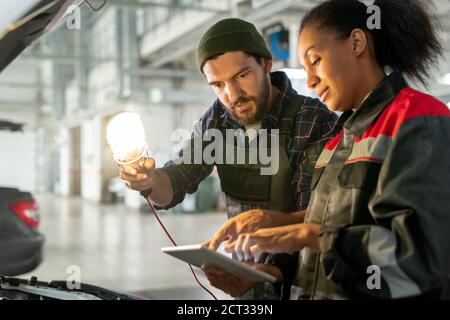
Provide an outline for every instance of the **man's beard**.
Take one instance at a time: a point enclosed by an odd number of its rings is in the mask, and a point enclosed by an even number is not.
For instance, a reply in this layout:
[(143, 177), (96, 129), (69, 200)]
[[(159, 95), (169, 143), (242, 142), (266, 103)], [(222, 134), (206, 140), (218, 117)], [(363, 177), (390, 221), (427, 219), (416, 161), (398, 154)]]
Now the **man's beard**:
[[(265, 83), (264, 87), (261, 93), (259, 103), (257, 101), (257, 97), (250, 97), (238, 99), (238, 101), (236, 101), (228, 112), (234, 121), (238, 122), (242, 126), (247, 126), (257, 124), (261, 122), (267, 114), (270, 108), (269, 103), (269, 95), (270, 85), (269, 83)], [(249, 118), (240, 118), (235, 114), (233, 110), (241, 103), (248, 103), (250, 102), (254, 102), (256, 107), (256, 111), (254, 115)]]

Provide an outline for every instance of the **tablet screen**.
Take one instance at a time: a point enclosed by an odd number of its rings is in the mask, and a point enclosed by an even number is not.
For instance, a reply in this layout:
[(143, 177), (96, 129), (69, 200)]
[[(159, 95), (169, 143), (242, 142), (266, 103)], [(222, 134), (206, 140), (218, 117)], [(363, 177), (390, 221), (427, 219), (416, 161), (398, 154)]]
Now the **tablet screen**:
[(233, 275), (238, 278), (258, 282), (276, 282), (276, 277), (252, 267), (246, 263), (231, 259), (223, 254), (216, 251), (205, 248), (200, 244), (196, 244), (194, 245), (190, 245), (162, 248), (161, 250), (166, 253), (181, 260), (199, 268), (204, 264), (215, 266)]

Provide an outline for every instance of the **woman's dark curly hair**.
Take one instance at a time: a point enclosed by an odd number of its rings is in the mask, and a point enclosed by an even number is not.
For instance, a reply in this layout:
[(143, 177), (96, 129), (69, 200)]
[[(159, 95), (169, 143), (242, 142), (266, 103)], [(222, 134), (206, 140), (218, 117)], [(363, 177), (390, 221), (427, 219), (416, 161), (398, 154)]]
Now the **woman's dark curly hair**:
[(381, 68), (389, 67), (394, 70), (413, 80), (418, 81), (425, 85), (430, 75), (430, 68), (436, 65), (443, 52), (443, 48), (439, 40), (438, 33), (439, 22), (432, 9), (432, 2), (428, 0), (376, 0), (373, 4), (379, 7), (381, 12), (381, 29), (369, 29), (367, 21), (373, 12), (368, 13), (368, 7), (363, 3), (357, 0), (328, 0), (312, 9), (302, 20), (300, 32), (307, 26), (330, 29), (336, 32), (341, 40), (348, 38), (353, 30), (357, 28), (364, 30), (372, 39), (376, 61)]

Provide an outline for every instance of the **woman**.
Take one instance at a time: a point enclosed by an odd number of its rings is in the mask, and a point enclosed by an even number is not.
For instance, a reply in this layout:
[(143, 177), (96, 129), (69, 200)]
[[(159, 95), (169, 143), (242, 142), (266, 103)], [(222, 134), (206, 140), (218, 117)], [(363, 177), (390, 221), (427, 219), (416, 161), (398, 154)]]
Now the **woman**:
[[(356, 0), (329, 0), (316, 7), (304, 17), (300, 30), (298, 48), (299, 59), (308, 76), (307, 83), (331, 110), (343, 112), (336, 128), (336, 134), (326, 146), (316, 164), (311, 188), (313, 192), (303, 223), (287, 225), (280, 220), (275, 224), (279, 227), (264, 228), (252, 233), (241, 234), (234, 242), (232, 236), (226, 247), (244, 258), (258, 256), (263, 252), (293, 252), (301, 250), (302, 257), (297, 276), (297, 297), (313, 299), (366, 298), (442, 297), (449, 274), (450, 246), (450, 112), (446, 105), (432, 97), (409, 87), (403, 77), (426, 83), (430, 68), (438, 59), (442, 51), (426, 1), (408, 0), (378, 0), (373, 3), (381, 9), (381, 29), (369, 29), (367, 6)], [(268, 225), (269, 219), (261, 218), (259, 222), (245, 223), (249, 215), (244, 214), (234, 225), (246, 226), (239, 229), (249, 232)], [(226, 238), (227, 230), (221, 230), (222, 240)], [(387, 75), (387, 68), (393, 71)]]

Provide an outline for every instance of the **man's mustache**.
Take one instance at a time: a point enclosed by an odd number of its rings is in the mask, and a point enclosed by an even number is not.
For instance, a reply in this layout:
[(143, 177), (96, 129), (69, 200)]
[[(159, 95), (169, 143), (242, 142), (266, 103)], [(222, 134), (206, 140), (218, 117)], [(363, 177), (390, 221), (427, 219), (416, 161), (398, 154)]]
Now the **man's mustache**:
[(248, 98), (241, 98), (236, 101), (237, 102), (232, 103), (231, 108), (233, 110), (240, 104), (246, 103), (250, 102), (254, 100), (254, 98), (250, 97), (246, 97)]

